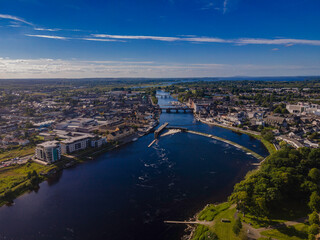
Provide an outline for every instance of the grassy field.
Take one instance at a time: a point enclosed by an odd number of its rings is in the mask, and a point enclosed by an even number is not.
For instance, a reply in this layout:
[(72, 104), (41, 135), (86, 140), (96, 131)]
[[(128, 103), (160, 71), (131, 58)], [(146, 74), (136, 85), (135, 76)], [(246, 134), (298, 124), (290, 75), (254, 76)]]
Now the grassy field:
[(46, 173), (55, 167), (54, 165), (48, 166), (41, 165), (33, 162), (30, 162), (24, 165), (17, 165), (4, 168), (0, 169), (0, 206), (12, 200), (23, 193), (31, 189), (32, 187), (28, 178), (28, 173), (35, 171), (39, 174), (42, 173)]
[(34, 154), (35, 149), (33, 145), (32, 147), (27, 147), (15, 149), (6, 151), (2, 153), (0, 153), (0, 162), (12, 159), (12, 158), (21, 157), (29, 155)]
[[(231, 207), (230, 208), (218, 214), (215, 218), (215, 224), (213, 228), (219, 239), (220, 240), (239, 240), (241, 239), (237, 236), (235, 234), (232, 229), (235, 221), (235, 217), (234, 216), (236, 212), (236, 209)], [(220, 221), (223, 219), (227, 219), (231, 221), (229, 222), (224, 222)]]
[(198, 225), (193, 235), (192, 240), (218, 240), (218, 239), (215, 233), (210, 229), (206, 226), (202, 225)]
[(223, 203), (218, 205), (210, 204), (207, 206), (199, 213), (197, 218), (200, 220), (206, 221), (210, 221), (214, 220), (215, 217), (221, 212), (229, 208), (230, 206), (231, 205), (227, 202)]
[(256, 139), (261, 141), (267, 149), (270, 154), (272, 154), (276, 152), (277, 151), (274, 145), (268, 141), (264, 139), (263, 138), (261, 135), (248, 134), (247, 132), (247, 135), (252, 136), (250, 137), (256, 138)]
[(302, 223), (296, 225), (287, 227), (287, 226), (282, 227), (278, 229), (274, 229), (261, 232), (261, 235), (268, 237), (275, 238), (279, 240), (306, 240), (308, 239), (308, 235), (307, 231), (308, 229), (308, 225)]
[[(240, 240), (241, 238), (234, 233), (232, 229), (235, 222), (235, 216), (236, 210), (234, 206), (230, 206), (230, 203), (226, 202), (218, 205), (214, 205), (210, 204), (203, 210), (197, 216), (198, 220), (207, 221), (213, 223), (208, 226), (199, 225), (196, 229), (193, 236), (192, 240), (218, 239), (221, 240)], [(222, 219), (230, 220), (230, 222), (221, 222)]]

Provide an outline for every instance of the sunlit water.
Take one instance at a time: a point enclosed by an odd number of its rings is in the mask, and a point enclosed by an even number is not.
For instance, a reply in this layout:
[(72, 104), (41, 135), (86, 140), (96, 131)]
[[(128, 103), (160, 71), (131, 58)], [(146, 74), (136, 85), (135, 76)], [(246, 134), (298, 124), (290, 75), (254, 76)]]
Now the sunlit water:
[[(190, 218), (206, 204), (226, 200), (236, 182), (240, 180), (252, 168), (251, 163), (258, 161), (253, 157), (238, 149), (225, 143), (186, 133), (178, 133), (162, 138), (150, 148), (146, 147), (155, 138), (150, 134), (121, 148), (104, 154), (92, 161), (79, 165), (74, 168), (65, 170), (49, 182), (42, 183), (38, 192), (32, 192), (16, 199), (14, 206), (9, 207), (5, 206), (0, 209), (0, 239), (32, 240), (39, 239), (70, 239), (151, 240), (178, 239), (183, 235), (185, 226), (164, 224), (163, 220), (184, 220)], [(237, 134), (225, 129), (209, 126), (195, 121), (192, 114), (177, 113), (162, 113), (160, 123), (168, 122), (173, 126), (182, 125), (187, 128), (217, 135), (241, 144), (265, 156), (267, 152), (260, 142), (245, 135)], [(165, 105), (174, 99), (159, 99), (159, 105)]]

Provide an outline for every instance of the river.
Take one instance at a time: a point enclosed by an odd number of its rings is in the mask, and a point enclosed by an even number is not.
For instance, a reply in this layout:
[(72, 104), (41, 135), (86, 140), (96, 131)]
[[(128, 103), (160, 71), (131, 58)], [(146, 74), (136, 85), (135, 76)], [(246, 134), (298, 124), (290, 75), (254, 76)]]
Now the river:
[[(103, 154), (94, 160), (63, 171), (59, 175), (49, 181), (41, 183), (38, 191), (25, 194), (14, 201), (15, 205), (0, 207), (0, 239), (29, 240), (43, 239), (50, 240), (66, 239), (125, 240), (165, 240), (178, 239), (183, 235), (185, 226), (164, 224), (163, 220), (184, 220), (191, 217), (208, 203), (224, 201), (231, 192), (235, 183), (241, 180), (248, 170), (252, 169), (252, 162), (258, 162), (255, 158), (236, 148), (227, 144), (200, 136), (184, 133), (179, 133), (162, 138), (150, 148), (146, 147), (153, 139), (153, 134), (147, 135), (118, 149)], [(213, 134), (231, 140), (257, 152), (264, 157), (268, 152), (260, 142), (244, 134), (239, 134), (223, 128), (211, 127), (196, 121), (190, 113), (162, 113), (160, 119), (160, 124), (166, 122), (173, 126), (182, 126), (198, 131)], [(160, 105), (166, 105), (174, 99), (170, 98), (158, 100)]]

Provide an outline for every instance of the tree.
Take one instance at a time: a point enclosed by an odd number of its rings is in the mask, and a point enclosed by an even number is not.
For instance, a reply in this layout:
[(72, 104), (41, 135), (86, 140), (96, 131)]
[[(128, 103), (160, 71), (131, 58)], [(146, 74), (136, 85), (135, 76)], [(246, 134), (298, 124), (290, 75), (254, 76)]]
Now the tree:
[(308, 230), (309, 234), (317, 235), (319, 232), (319, 225), (315, 224), (312, 224), (309, 228)]
[(313, 192), (310, 197), (310, 201), (309, 201), (308, 205), (311, 210), (319, 212), (320, 210), (320, 198), (318, 194), (316, 193), (318, 192)]
[(261, 134), (264, 139), (270, 142), (272, 142), (274, 140), (274, 136), (271, 130), (262, 130)]
[(312, 224), (316, 224), (318, 225), (320, 224), (319, 215), (316, 211), (313, 211), (309, 216), (309, 222), (312, 226)]
[(308, 177), (312, 179), (310, 180), (312, 180), (317, 183), (319, 183), (320, 179), (320, 170), (316, 168), (312, 168), (309, 172)]

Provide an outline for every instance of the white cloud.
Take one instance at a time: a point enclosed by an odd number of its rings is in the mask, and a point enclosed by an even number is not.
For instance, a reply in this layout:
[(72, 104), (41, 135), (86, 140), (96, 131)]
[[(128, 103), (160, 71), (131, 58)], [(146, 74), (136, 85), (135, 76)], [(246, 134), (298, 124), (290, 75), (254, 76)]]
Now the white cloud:
[(70, 38), (60, 36), (46, 35), (37, 35), (29, 34), (25, 34), (25, 36), (33, 37), (42, 38), (52, 39), (65, 40), (69, 39)]
[(61, 31), (61, 29), (57, 29), (43, 28), (36, 28), (38, 27), (34, 28), (34, 30), (39, 31), (51, 31), (49, 32)]
[(12, 15), (4, 14), (0, 14), (0, 18), (5, 19), (13, 20), (16, 21), (24, 23), (28, 25), (33, 25), (33, 24), (23, 19)]
[(80, 40), (93, 41), (108, 42), (126, 42), (123, 40), (110, 39), (98, 38), (79, 38)]
[(118, 35), (100, 34), (93, 34), (92, 36), (96, 37), (97, 38), (103, 38), (116, 39), (120, 39), (137, 40), (150, 40), (165, 41), (170, 42), (174, 41), (178, 41), (182, 38), (176, 37), (171, 37), (153, 36), (136, 36), (122, 35)]
[(273, 48), (272, 51), (279, 51), (279, 48)]
[(163, 41), (170, 42), (179, 41), (205, 43), (226, 43), (240, 45), (280, 45), (291, 46), (297, 44), (303, 45), (307, 45), (320, 46), (320, 40), (295, 39), (279, 38), (272, 39), (252, 38), (225, 39), (220, 38), (208, 37), (188, 37), (188, 35), (177, 37), (155, 36), (143, 36), (145, 35), (139, 36), (121, 35), (99, 34), (92, 34), (95, 38), (108, 39), (136, 40), (148, 40)]
[(305, 45), (309, 45), (320, 46), (320, 40), (316, 40), (296, 39), (288, 39), (284, 38), (270, 39), (248, 38), (242, 38), (234, 40), (234, 43), (241, 45), (255, 44), (262, 45), (282, 45), (291, 46), (295, 44)]
[(212, 63), (198, 64), (168, 63), (164, 64), (147, 61), (90, 61), (72, 60), (50, 59), (16, 59), (0, 58), (0, 78), (75, 78), (98, 77), (189, 77), (244, 76), (265, 76), (276, 75), (280, 76), (291, 75), (320, 75), (320, 66), (274, 65), (235, 64), (226, 64)]

